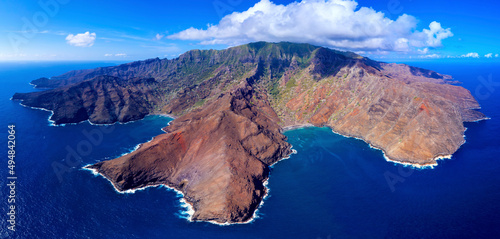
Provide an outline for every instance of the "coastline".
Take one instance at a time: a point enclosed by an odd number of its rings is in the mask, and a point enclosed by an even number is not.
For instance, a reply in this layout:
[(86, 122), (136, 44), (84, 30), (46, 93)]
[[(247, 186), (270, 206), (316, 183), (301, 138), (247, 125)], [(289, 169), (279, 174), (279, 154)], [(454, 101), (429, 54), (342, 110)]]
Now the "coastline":
[[(225, 222), (227, 223), (221, 223), (214, 221), (205, 221), (216, 225), (223, 226), (228, 226), (236, 224), (247, 224), (251, 223), (257, 219), (259, 218), (258, 212), (260, 208), (264, 205), (264, 201), (269, 197), (270, 193), (269, 183), (270, 175), (269, 175), (263, 183), (263, 186), (266, 188), (265, 193), (260, 202), (258, 207), (257, 207), (253, 213), (252, 217), (248, 220), (244, 222), (237, 222), (231, 223)], [(276, 164), (282, 161), (290, 158), (292, 154), (297, 154), (297, 150), (293, 149), (293, 144), (291, 147), (292, 153), (286, 157), (284, 157), (279, 160), (268, 166), (269, 168), (273, 168)]]
[[(437, 160), (451, 159), (453, 155), (446, 155), (444, 154), (435, 156), (432, 160), (435, 162), (423, 164), (394, 160), (388, 157), (385, 151), (377, 146), (373, 145), (365, 140), (361, 138), (354, 136), (340, 133), (334, 130), (331, 126), (325, 125), (327, 127), (335, 134), (348, 138), (353, 138), (365, 142), (371, 148), (376, 149), (382, 151), (383, 156), (386, 161), (391, 163), (398, 164), (405, 166), (411, 167), (415, 169), (434, 169), (435, 166), (438, 166)], [(306, 124), (302, 124), (287, 126), (282, 128), (283, 132), (298, 129), (312, 127), (318, 127), (308, 123)], [(465, 140), (464, 141), (460, 146), (464, 144)], [(482, 121), (487, 119), (481, 119)]]
[[(117, 124), (121, 124), (123, 125), (136, 122), (144, 119), (149, 116), (158, 116), (170, 118), (171, 118), (173, 122), (177, 117), (167, 114), (149, 114), (140, 119), (128, 121), (126, 122), (119, 122), (119, 121), (112, 123), (102, 123), (104, 124), (94, 123), (89, 120), (89, 119), (74, 123), (55, 124), (55, 120), (50, 120), (54, 113), (52, 110), (50, 110), (43, 108), (28, 106), (23, 104), (21, 99), (19, 104), (20, 105), (27, 108), (49, 112), (51, 113), (48, 118), (49, 124), (49, 126), (56, 127), (63, 127), (69, 125), (76, 125), (87, 122), (91, 125), (96, 126), (111, 126)], [(11, 101), (18, 101), (16, 100), (12, 100), (14, 99), (10, 98)], [(167, 126), (169, 125), (171, 121), (170, 121)], [(163, 127), (162, 130), (163, 132)]]
[[(116, 186), (113, 181), (108, 178), (104, 175), (98, 172), (98, 170), (92, 168), (88, 168), (93, 164), (88, 164), (84, 166), (83, 165), (82, 170), (86, 170), (91, 172), (95, 177), (100, 176), (110, 182), (116, 192), (120, 194), (129, 194), (144, 190), (150, 187), (165, 187), (170, 190), (173, 190), (179, 197), (180, 207), (184, 208), (184, 210), (180, 212), (181, 218), (188, 220), (190, 222), (207, 222), (215, 225), (222, 226), (228, 226), (236, 224), (245, 224), (252, 223), (255, 219), (259, 218), (258, 214), (258, 210), (263, 206), (265, 200), (269, 195), (269, 190), (268, 184), (269, 176), (263, 183), (264, 188), (265, 186), (266, 191), (259, 204), (253, 213), (249, 220), (242, 222), (230, 222), (221, 223), (213, 220), (203, 221), (196, 221), (192, 220), (192, 215), (193, 217), (195, 211), (193, 205), (184, 198), (184, 194), (180, 191), (170, 186), (163, 183), (148, 185), (138, 188), (131, 189), (125, 190), (119, 190)], [(154, 138), (153, 136), (149, 141), (138, 144), (128, 152), (124, 153), (117, 157), (120, 157), (127, 155), (137, 150), (145, 143), (152, 141)], [(167, 114), (149, 114), (152, 116), (158, 116), (167, 117), (173, 119), (166, 125), (168, 126), (177, 117)], [(292, 150), (292, 152), (289, 156), (282, 158), (268, 167), (271, 167), (280, 161), (290, 158), (291, 155), (296, 153), (296, 150)], [(96, 125), (98, 124), (93, 124), (89, 120), (89, 124)], [(165, 132), (163, 129), (164, 127), (160, 129)], [(83, 121), (78, 123), (85, 122)]]
[[(91, 171), (94, 176), (102, 176), (112, 184), (115, 191), (121, 194), (132, 193), (143, 190), (150, 187), (165, 187), (170, 190), (173, 190), (179, 197), (180, 207), (183, 208), (180, 212), (180, 218), (186, 219), (190, 222), (208, 222), (208, 223), (220, 226), (228, 226), (238, 224), (249, 224), (259, 218), (258, 212), (270, 194), (270, 189), (268, 185), (269, 184), (270, 174), (262, 183), (266, 190), (257, 207), (250, 218), (246, 221), (242, 222), (229, 222), (221, 223), (214, 220), (198, 220), (194, 221), (192, 218), (195, 212), (193, 205), (185, 199), (184, 194), (180, 191), (170, 186), (163, 183), (148, 185), (142, 187), (120, 191), (116, 186), (113, 181), (97, 171), (96, 169), (88, 168), (91, 164), (83, 166), (83, 169)], [(433, 158), (433, 162), (425, 164), (421, 164), (408, 162), (404, 162), (390, 159), (384, 150), (376, 146), (375, 146), (361, 138), (349, 135), (345, 135), (335, 131), (332, 127), (327, 126), (332, 132), (347, 138), (354, 138), (362, 141), (368, 144), (369, 147), (382, 151), (383, 156), (387, 162), (392, 162), (392, 163), (419, 169), (433, 168), (439, 164), (435, 161), (445, 159), (451, 159), (452, 155), (439, 155)], [(304, 128), (317, 127), (311, 124), (299, 124), (297, 125), (288, 126), (282, 128), (282, 132), (287, 131)], [(296, 154), (298, 152), (293, 149), (293, 144), (291, 147), (292, 153), (286, 157), (280, 159), (269, 166), (271, 168), (279, 162), (290, 158), (292, 154)], [(131, 153), (139, 149), (143, 143), (137, 145), (130, 151), (121, 155), (120, 157)], [(176, 119), (170, 115), (166, 114), (151, 114), (166, 117)], [(154, 137), (148, 141), (148, 142), (154, 139)], [(173, 120), (168, 123), (169, 125)], [(465, 141), (461, 144), (465, 143)]]
[(151, 187), (153, 188), (160, 187), (164, 187), (175, 192), (177, 196), (181, 197), (179, 201), (181, 204), (180, 206), (186, 210), (180, 213), (188, 216), (184, 219), (186, 219), (191, 222), (193, 221), (191, 219), (195, 211), (192, 205), (184, 199), (184, 194), (180, 191), (168, 185), (162, 183), (158, 184), (149, 185), (138, 188), (125, 190), (122, 191), (117, 188), (113, 181), (97, 171), (98, 170), (91, 168), (87, 167), (92, 165), (90, 164), (84, 166), (80, 169), (89, 171), (96, 177), (100, 176), (107, 180), (109, 182), (110, 182), (116, 192), (120, 194), (132, 194), (138, 191), (141, 191)]
[[(19, 104), (24, 107), (32, 109), (46, 111), (51, 113), (48, 118), (49, 126), (57, 127), (60, 126), (64, 126), (63, 124), (59, 125), (55, 124), (55, 121), (51, 120), (52, 115), (53, 117), (54, 112), (51, 110), (50, 110), (43, 108), (33, 107), (25, 105), (22, 103), (22, 99)], [(12, 101), (12, 98), (11, 99)]]
[(301, 124), (293, 125), (282, 127), (282, 132), (284, 132), (297, 129), (312, 127), (317, 127), (312, 124), (308, 123), (304, 124)]
[[(434, 162), (429, 164), (422, 164), (407, 162), (400, 161), (389, 158), (386, 153), (383, 149), (371, 144), (372, 143), (368, 142), (364, 139), (354, 136), (348, 135), (344, 135), (340, 133), (335, 131), (332, 127), (328, 126), (327, 127), (331, 129), (333, 133), (340, 135), (347, 138), (352, 138), (363, 141), (364, 142), (370, 146), (368, 147), (381, 151), (385, 160), (388, 162), (393, 162), (391, 163), (399, 164), (404, 166), (408, 166), (415, 169), (434, 169), (434, 167), (438, 165), (436, 161), (437, 157), (433, 158)], [(451, 154), (450, 157), (451, 159)], [(437, 156), (440, 157), (442, 156)]]
[[(429, 168), (433, 168), (438, 165), (436, 160), (451, 159), (452, 155), (438, 155), (431, 159), (435, 162), (422, 164), (402, 161), (396, 160), (389, 158), (384, 150), (377, 146), (372, 145), (371, 143), (361, 138), (354, 136), (349, 135), (345, 135), (335, 131), (332, 127), (326, 125), (326, 127), (330, 128), (333, 133), (349, 138), (353, 138), (364, 141), (366, 143), (372, 148), (379, 150), (381, 150), (386, 161), (394, 163), (421, 169)], [(173, 119), (166, 125), (168, 126), (171, 122), (177, 118), (177, 117), (170, 114), (162, 113), (155, 113), (149, 114), (142, 118), (141, 119), (124, 122), (116, 122), (108, 124), (102, 124), (92, 123), (89, 119), (75, 123), (54, 124), (56, 122), (50, 119), (54, 115), (54, 111), (43, 108), (28, 106), (22, 103), (23, 100), (20, 100), (20, 105), (27, 108), (46, 111), (51, 112), (48, 119), (49, 123), (49, 126), (53, 126), (58, 127), (69, 125), (75, 125), (86, 122), (86, 121), (90, 124), (96, 126), (110, 126), (116, 124), (126, 124), (135, 122), (143, 119), (148, 116), (156, 116), (167, 117)], [(282, 127), (281, 130), (282, 133), (287, 131), (304, 128), (313, 127), (317, 127), (312, 124), (308, 123), (303, 124), (299, 124)], [(473, 121), (466, 121), (471, 123), (478, 122), (485, 120), (490, 120), (490, 117), (486, 117)], [(120, 156), (120, 157), (128, 154), (138, 149), (141, 144), (138, 144), (133, 150)], [(284, 159), (290, 158), (289, 156), (279, 160), (271, 165), (271, 167), (278, 162)], [(164, 132), (164, 127), (160, 129)], [(464, 144), (462, 143), (459, 148)], [(13, 100), (11, 96), (10, 100)]]
[[(122, 154), (114, 158), (119, 158), (127, 155), (132, 153), (137, 150), (141, 148), (140, 147), (144, 144), (148, 143), (154, 140), (155, 137), (160, 136), (158, 135), (154, 136), (152, 138), (145, 142), (139, 143), (130, 150), (129, 151)], [(163, 128), (161, 129), (164, 133), (166, 131), (163, 131)], [(167, 124), (170, 124), (171, 120), (170, 122)], [(85, 167), (88, 166), (87, 164)]]
[(275, 167), (273, 166), (280, 162), (284, 160), (286, 160), (290, 158), (292, 156), (290, 155), (297, 154), (297, 150), (293, 149), (293, 144), (290, 149), (293, 151), (286, 157), (284, 157), (270, 165), (268, 166), (271, 168)]
[[(227, 223), (221, 223), (214, 221), (205, 221), (216, 225), (223, 226), (228, 226), (236, 224), (247, 224), (251, 223), (257, 219), (259, 218), (258, 212), (260, 208), (264, 205), (264, 201), (269, 197), (271, 189), (269, 188), (269, 184), (270, 174), (263, 183), (263, 186), (266, 188), (265, 193), (260, 202), (258, 207), (257, 207), (253, 213), (252, 217), (248, 220), (244, 222), (237, 222), (231, 223), (225, 222)], [(292, 150), (292, 153), (286, 157), (284, 157), (280, 159), (267, 167), (272, 168), (276, 165), (276, 164), (282, 161), (290, 158), (292, 154), (297, 154), (297, 150), (293, 149), (293, 144), (290, 149)], [(299, 128), (301, 127), (296, 127)]]
[[(120, 124), (123, 125), (136, 122), (144, 119), (149, 116), (158, 116), (172, 118), (172, 120), (176, 118), (166, 115), (160, 114), (149, 114), (140, 119), (128, 121), (126, 122), (121, 122), (117, 121), (113, 123), (103, 123), (105, 124), (92, 123), (88, 118), (87, 120), (76, 123), (69, 123), (72, 124), (78, 124), (82, 123), (87, 122), (92, 125), (97, 126), (111, 126), (116, 124)], [(65, 124), (61, 124), (61, 126), (67, 125)], [(60, 125), (55, 125), (58, 126)], [(170, 125), (170, 122), (169, 123)]]
[(149, 115), (156, 116), (154, 115), (158, 116), (162, 116), (165, 117), (172, 118), (172, 120), (174, 120), (178, 118), (179, 117), (170, 114), (162, 113), (153, 113), (151, 114), (147, 114)]
[(477, 120), (471, 121), (463, 121), (466, 123), (476, 123), (482, 121), (489, 120), (493, 119), (489, 117), (485, 117)]
[[(269, 196), (269, 192), (270, 190), (268, 186), (269, 177), (263, 182), (264, 188), (265, 186), (266, 191), (260, 202), (258, 207), (255, 210), (249, 220), (242, 222), (236, 222), (228, 223), (230, 222), (221, 223), (213, 220), (205, 221), (194, 221), (196, 222), (205, 222), (216, 225), (221, 226), (241, 225), (245, 224), (249, 224), (253, 222), (257, 219), (259, 218), (258, 211), (263, 205), (264, 204), (264, 200)], [(191, 222), (193, 222), (192, 220), (188, 220)]]
[[(256, 209), (255, 210), (249, 220), (242, 222), (236, 222), (228, 223), (230, 222), (221, 223), (213, 220), (203, 221), (193, 221), (192, 217), (195, 211), (193, 205), (184, 198), (184, 194), (180, 191), (168, 185), (162, 183), (158, 184), (149, 185), (142, 187), (133, 189), (123, 190), (123, 191), (118, 189), (112, 180), (111, 180), (104, 175), (98, 172), (98, 170), (92, 168), (88, 168), (93, 164), (88, 164), (84, 166), (83, 165), (82, 170), (86, 170), (91, 172), (95, 177), (101, 176), (109, 182), (110, 182), (116, 192), (120, 194), (126, 194), (133, 193), (144, 190), (150, 187), (165, 187), (170, 190), (173, 190), (177, 195), (182, 198), (178, 201), (181, 203), (181, 207), (185, 209), (179, 213), (182, 215), (188, 215), (185, 217), (181, 217), (191, 222), (207, 222), (215, 225), (222, 226), (228, 226), (238, 224), (248, 224), (254, 221), (259, 218), (258, 212), (260, 208), (264, 205), (264, 202), (268, 197), (270, 193), (269, 183), (270, 175), (263, 181), (263, 185), (265, 189), (265, 193)], [(292, 154), (297, 154), (297, 151), (291, 146), (292, 153), (286, 157), (284, 157), (270, 165), (267, 167), (271, 168), (279, 162), (290, 158)], [(145, 143), (140, 143), (134, 147), (131, 151), (123, 154), (120, 157), (124, 156), (133, 152), (140, 148), (140, 146)], [(153, 136), (152, 139), (147, 142), (149, 142), (155, 138)]]
[[(266, 191), (260, 202), (258, 207), (255, 210), (249, 220), (242, 222), (236, 222), (228, 223), (230, 222), (221, 223), (213, 220), (203, 221), (196, 221), (192, 220), (192, 216), (194, 215), (195, 211), (193, 205), (185, 199), (184, 194), (180, 191), (168, 185), (162, 183), (158, 184), (149, 185), (138, 188), (131, 189), (125, 190), (119, 190), (116, 186), (113, 181), (108, 178), (104, 175), (100, 173), (95, 169), (88, 167), (93, 164), (87, 164), (80, 169), (84, 170), (89, 171), (96, 177), (100, 176), (107, 180), (113, 187), (115, 191), (120, 194), (132, 194), (138, 191), (141, 191), (151, 187), (164, 187), (175, 192), (179, 197), (180, 207), (184, 208), (184, 211), (180, 211), (180, 215), (188, 215), (185, 217), (180, 217), (190, 222), (205, 222), (220, 226), (228, 226), (238, 224), (248, 224), (254, 221), (259, 218), (258, 211), (264, 204), (264, 200), (268, 198), (270, 190), (268, 186), (269, 176), (263, 183)], [(278, 161), (280, 161), (290, 157), (286, 157)]]

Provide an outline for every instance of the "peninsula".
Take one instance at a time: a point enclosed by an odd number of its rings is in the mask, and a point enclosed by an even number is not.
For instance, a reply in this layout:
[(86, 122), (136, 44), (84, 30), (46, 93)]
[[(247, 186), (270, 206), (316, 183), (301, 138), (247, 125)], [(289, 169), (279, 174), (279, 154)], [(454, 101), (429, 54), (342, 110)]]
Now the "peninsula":
[(388, 160), (416, 166), (436, 165), (436, 159), (452, 155), (464, 142), (464, 122), (477, 121), (487, 118), (477, 110), (481, 107), (468, 90), (460, 86), (450, 76), (406, 65), (377, 62), (350, 52), (343, 52), (307, 44), (257, 42), (221, 50), (191, 50), (174, 59), (153, 59), (109, 67), (72, 71), (56, 77), (34, 80), (32, 84), (48, 90), (29, 93), (15, 93), (13, 100), (21, 100), (23, 105), (53, 111), (51, 119), (56, 124), (76, 123), (88, 120), (92, 123), (105, 124), (137, 120), (151, 114), (168, 114), (177, 117), (170, 125), (164, 128), (165, 133), (142, 145), (135, 151), (116, 159), (104, 161), (88, 166), (108, 179), (120, 191), (155, 185), (167, 185), (183, 193), (185, 199), (194, 209), (192, 220), (211, 221), (219, 223), (238, 223), (250, 220), (266, 194), (265, 182), (269, 176), (269, 166), (292, 153), (291, 147), (282, 132), (285, 127), (307, 124), (325, 126), (342, 135), (356, 137), (383, 151)]

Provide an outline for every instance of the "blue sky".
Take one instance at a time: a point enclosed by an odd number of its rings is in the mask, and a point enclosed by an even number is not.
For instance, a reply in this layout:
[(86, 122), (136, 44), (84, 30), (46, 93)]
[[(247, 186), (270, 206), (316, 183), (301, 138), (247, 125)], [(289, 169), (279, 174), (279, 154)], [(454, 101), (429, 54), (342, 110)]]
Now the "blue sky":
[(418, 60), (448, 60), (459, 59), (492, 61), (500, 59), (500, 17), (498, 11), (500, 3), (484, 0), (468, 1), (388, 0), (380, 1), (358, 0), (319, 0), (297, 1), (271, 0), (247, 1), (240, 0), (180, 1), (155, 0), (140, 2), (128, 0), (113, 1), (42, 0), (38, 1), (16, 0), (1, 0), (0, 5), (0, 61), (47, 60), (51, 61), (72, 60), (106, 60), (129, 61), (158, 57), (163, 58), (173, 58), (190, 49), (221, 49), (254, 41), (281, 41), (304, 42), (342, 50), (349, 50), (368, 57), (385, 61)]

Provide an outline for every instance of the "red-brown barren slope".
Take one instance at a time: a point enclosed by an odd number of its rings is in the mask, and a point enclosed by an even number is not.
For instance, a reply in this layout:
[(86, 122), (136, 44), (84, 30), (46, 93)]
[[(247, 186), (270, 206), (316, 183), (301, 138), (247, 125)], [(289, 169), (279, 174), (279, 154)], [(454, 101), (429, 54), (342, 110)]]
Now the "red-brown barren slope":
[(340, 134), (360, 138), (383, 151), (390, 160), (403, 163), (409, 163), (415, 166), (427, 166), (436, 165), (436, 158), (452, 155), (465, 141), (463, 135), (465, 129), (463, 122), (480, 120), (486, 117), (476, 110), (480, 106), (469, 91), (462, 87), (448, 84), (450, 77), (433, 72), (401, 65), (380, 63), (376, 68), (358, 61), (354, 61), (343, 67), (335, 74), (317, 81), (314, 76), (314, 65), (293, 77), (294, 86), (283, 90), (274, 105), (286, 126), (309, 123), (318, 126), (328, 126)]
[(142, 144), (138, 150), (116, 159), (95, 164), (88, 167), (96, 170), (110, 180), (118, 190), (134, 189), (150, 185), (165, 184), (182, 192), (185, 196), (186, 201), (192, 205), (195, 211), (192, 220), (214, 221), (220, 223), (233, 222), (244, 222), (250, 219), (265, 195), (266, 189), (263, 184), (268, 177), (268, 166), (291, 153), (290, 146), (286, 141), (286, 137), (281, 134), (276, 115), (268, 114), (271, 110), (268, 102), (247, 84), (241, 84), (236, 90), (224, 94), (203, 109), (194, 111), (177, 119), (165, 128), (166, 134), (155, 137), (152, 141)]

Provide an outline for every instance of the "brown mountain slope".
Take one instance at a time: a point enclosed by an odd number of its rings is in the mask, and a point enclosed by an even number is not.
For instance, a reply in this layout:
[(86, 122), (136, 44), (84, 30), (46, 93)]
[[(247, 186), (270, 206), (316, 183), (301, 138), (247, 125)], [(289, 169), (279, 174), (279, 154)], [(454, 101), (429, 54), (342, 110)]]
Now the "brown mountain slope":
[(379, 72), (366, 65), (358, 62), (342, 68), (336, 74), (316, 81), (313, 66), (297, 74), (287, 82), (283, 78), (281, 84), (283, 89), (272, 103), (286, 126), (309, 123), (318, 126), (328, 126), (338, 133), (363, 139), (374, 146), (383, 150), (388, 158), (394, 161), (419, 165), (436, 165), (435, 157), (452, 155), (464, 142), (463, 134), (465, 130), (463, 122), (484, 119), (484, 115), (474, 110), (480, 106), (467, 89), (461, 87), (447, 84), (444, 79), (429, 78), (422, 76), (412, 76), (406, 65), (383, 64)]
[(161, 95), (158, 91), (158, 82), (152, 78), (138, 78), (127, 80), (123, 80), (115, 77), (107, 76), (98, 76), (92, 79), (66, 86), (50, 90), (31, 93), (16, 93), (13, 97), (14, 100), (19, 100), (23, 101), (23, 105), (50, 110), (54, 112), (50, 119), (56, 124), (74, 123), (83, 121), (88, 119), (93, 123), (101, 124), (118, 122), (124, 122), (141, 119), (149, 113), (161, 100)]
[(260, 96), (247, 84), (243, 83), (232, 92), (224, 94), (201, 110), (196, 110), (177, 119), (164, 129), (167, 133), (156, 137), (151, 141), (142, 145), (134, 152), (116, 159), (95, 164), (88, 167), (96, 170), (110, 180), (118, 190), (134, 189), (150, 185), (165, 184), (182, 192), (189, 203), (193, 205), (195, 212), (191, 219), (213, 221), (221, 223), (232, 222), (243, 222), (249, 220), (260, 203), (266, 192), (263, 182), (268, 178), (268, 166), (291, 153), (290, 146), (286, 141), (286, 137), (281, 134), (276, 115), (270, 115), (265, 111), (272, 112), (268, 102)]

